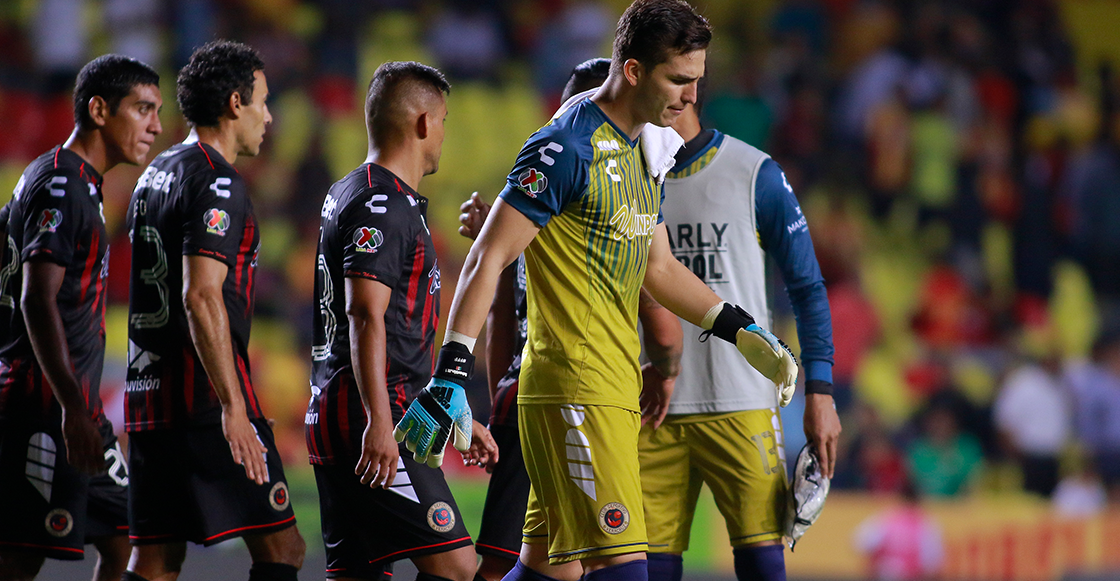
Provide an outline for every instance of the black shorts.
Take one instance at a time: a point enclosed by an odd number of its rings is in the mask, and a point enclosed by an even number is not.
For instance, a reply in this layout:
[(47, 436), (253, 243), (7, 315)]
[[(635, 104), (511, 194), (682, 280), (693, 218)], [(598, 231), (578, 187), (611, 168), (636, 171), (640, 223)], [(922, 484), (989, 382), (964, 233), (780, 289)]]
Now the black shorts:
[(31, 551), (54, 559), (79, 560), (84, 556), (83, 546), (98, 537), (127, 534), (128, 473), (120, 447), (108, 421), (101, 424), (106, 473), (92, 478), (82, 475), (67, 462), (61, 426), (38, 423), (24, 425), (8, 423), (0, 431), (0, 522), (0, 547)]
[(530, 487), (530, 483), (525, 466), (517, 426), (496, 425), (489, 428), (499, 448), (499, 461), (491, 474), (476, 549), (479, 554), (488, 554), (512, 560), (517, 560), (522, 545), (524, 518)]
[(363, 485), (354, 473), (354, 463), (347, 461), (332, 465), (314, 465), (319, 496), (323, 539), (326, 550), (326, 577), (381, 578), (386, 564), (398, 560), (448, 551), (471, 544), (471, 540), (462, 521), (462, 517), (441, 470), (414, 461), (411, 453), (401, 444), (396, 478), (389, 490)]
[(294, 525), (295, 519), (280, 457), (275, 444), (272, 431), (265, 419), (253, 419), (252, 423), (260, 440), (267, 449), (266, 458), (269, 480), (260, 486), (246, 476), (244, 467), (235, 463), (220, 425), (134, 432), (130, 434), (129, 447), (130, 494), (129, 531), (131, 544), (138, 545), (188, 541), (208, 546), (231, 538), (278, 531)]

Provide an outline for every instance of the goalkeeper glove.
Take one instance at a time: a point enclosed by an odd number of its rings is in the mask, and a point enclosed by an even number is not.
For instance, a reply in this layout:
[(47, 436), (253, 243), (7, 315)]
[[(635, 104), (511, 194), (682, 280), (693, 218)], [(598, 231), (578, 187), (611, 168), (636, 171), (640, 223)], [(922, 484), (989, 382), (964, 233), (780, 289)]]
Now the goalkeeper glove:
[(426, 462), (430, 467), (437, 468), (442, 464), (445, 446), (453, 433), (453, 444), (457, 450), (464, 452), (469, 449), (472, 435), (472, 414), (462, 385), (470, 378), (473, 367), (474, 357), (464, 344), (452, 341), (441, 348), (433, 378), (410, 405), (400, 422), (395, 426), (394, 437), (399, 442), (403, 441), (408, 449), (414, 453), (414, 459), (419, 462)]
[(740, 307), (724, 302), (711, 309), (704, 319), (703, 327), (707, 329), (701, 336), (701, 340), (705, 340), (712, 334), (734, 344), (743, 356), (752, 366), (775, 384), (780, 406), (785, 407), (790, 403), (794, 394), (798, 372), (796, 360), (787, 346), (770, 332), (758, 326), (750, 315)]

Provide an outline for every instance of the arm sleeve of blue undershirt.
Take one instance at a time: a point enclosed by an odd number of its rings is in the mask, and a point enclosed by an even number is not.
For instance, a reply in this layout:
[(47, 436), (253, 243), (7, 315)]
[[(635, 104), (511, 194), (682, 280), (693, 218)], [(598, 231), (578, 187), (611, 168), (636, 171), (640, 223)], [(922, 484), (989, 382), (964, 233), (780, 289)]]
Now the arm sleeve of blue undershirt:
[(831, 383), (834, 348), (828, 298), (806, 221), (795, 195), (779, 165), (772, 160), (765, 160), (757, 175), (755, 200), (757, 226), (762, 248), (774, 257), (785, 282), (794, 313), (801, 350), (801, 361), (806, 373), (806, 380), (819, 380)]

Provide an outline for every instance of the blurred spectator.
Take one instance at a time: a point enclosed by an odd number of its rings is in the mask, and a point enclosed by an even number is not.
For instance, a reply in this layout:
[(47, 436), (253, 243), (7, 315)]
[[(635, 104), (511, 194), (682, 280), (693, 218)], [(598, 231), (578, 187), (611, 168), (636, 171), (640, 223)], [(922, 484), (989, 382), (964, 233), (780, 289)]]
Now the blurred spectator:
[[(1004, 449), (1018, 462), (1023, 474), (1023, 484), (1026, 491), (1049, 497), (1058, 483), (1059, 456), (1070, 441), (1072, 422), (1072, 410), (1067, 391), (1061, 380), (1061, 362), (1049, 339), (1041, 339), (1045, 343), (1036, 350), (1042, 351), (1037, 358), (1026, 361), (1007, 376), (997, 396), (994, 407), (994, 420)], [(1035, 330), (1041, 334), (1048, 331)]]
[(914, 484), (923, 495), (940, 496), (954, 496), (965, 492), (978, 475), (983, 462), (982, 448), (978, 439), (974, 435), (960, 431), (957, 416), (949, 405), (938, 403), (929, 407), (920, 419), (921, 433), (909, 447), (907, 461)]
[(445, 8), (435, 17), (428, 34), (428, 46), (437, 60), (440, 69), (452, 78), (468, 80), (496, 80), (498, 67), (502, 62), (505, 51), (503, 33), (498, 15), (484, 3), (460, 0)]
[(1076, 465), (1070, 474), (1061, 479), (1054, 491), (1052, 500), (1055, 510), (1060, 514), (1067, 517), (1080, 518), (1091, 517), (1100, 513), (1106, 508), (1107, 500), (1107, 493), (1098, 473), (1090, 459), (1082, 457), (1076, 459)]
[(862, 522), (855, 531), (853, 543), (857, 551), (868, 557), (868, 578), (883, 581), (918, 581), (936, 579), (943, 565), (945, 551), (940, 527), (934, 519), (924, 511), (919, 502), (917, 489), (908, 482), (903, 488), (902, 505), (886, 509)]
[(1108, 489), (1120, 489), (1120, 329), (1110, 328), (1104, 332), (1094, 345), (1091, 361), (1072, 367), (1067, 377), (1077, 401), (1076, 422), (1077, 435), (1090, 454)]

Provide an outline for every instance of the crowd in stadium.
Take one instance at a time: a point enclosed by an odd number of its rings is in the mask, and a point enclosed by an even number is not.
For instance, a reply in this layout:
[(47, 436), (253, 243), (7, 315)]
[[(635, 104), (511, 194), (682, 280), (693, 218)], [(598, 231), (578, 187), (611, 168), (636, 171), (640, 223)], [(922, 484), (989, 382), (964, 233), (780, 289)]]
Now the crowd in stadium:
[[(1120, 233), (1120, 84), (1107, 60), (1079, 60), (1074, 32), (1055, 1), (879, 2), (852, 0), (794, 0), (770, 3), (698, 2), (717, 32), (709, 54), (704, 123), (772, 153), (801, 199), (829, 293), (836, 349), (836, 399), (845, 426), (834, 486), (888, 493), (901, 491), (910, 478), (924, 494), (943, 496), (1022, 489), (1056, 498), (1071, 510), (1091, 511), (1120, 498)], [(454, 234), (458, 203), (476, 189), (492, 200), (522, 139), (551, 114), (571, 66), (591, 57), (607, 55), (620, 2), (484, 2), (189, 0), (45, 0), (4, 4), (0, 14), (0, 180), (8, 192), (29, 160), (65, 139), (72, 126), (70, 86), (80, 65), (101, 52), (124, 52), (154, 65), (170, 81), (193, 47), (218, 35), (255, 45), (267, 66), (274, 120), (261, 156), (241, 162), (264, 232), (253, 351), (264, 386), (259, 390), (279, 417), (278, 441), (292, 463), (303, 457), (302, 426), (313, 301), (309, 277), (323, 195), (352, 166), (365, 141), (360, 100), (373, 68), (383, 60), (409, 58), (439, 66), (453, 83), (443, 166), (421, 192), (433, 200), (433, 233), (450, 281), (468, 244)], [(114, 246), (128, 244), (119, 219), (136, 175), (121, 171), (105, 183), (106, 211)], [(187, 133), (168, 93), (174, 81), (165, 83), (161, 151)], [(111, 270), (110, 305), (127, 303), (127, 267)], [(788, 306), (778, 305), (778, 336), (795, 337)], [(796, 441), (800, 427), (797, 414), (786, 415), (786, 432)]]

